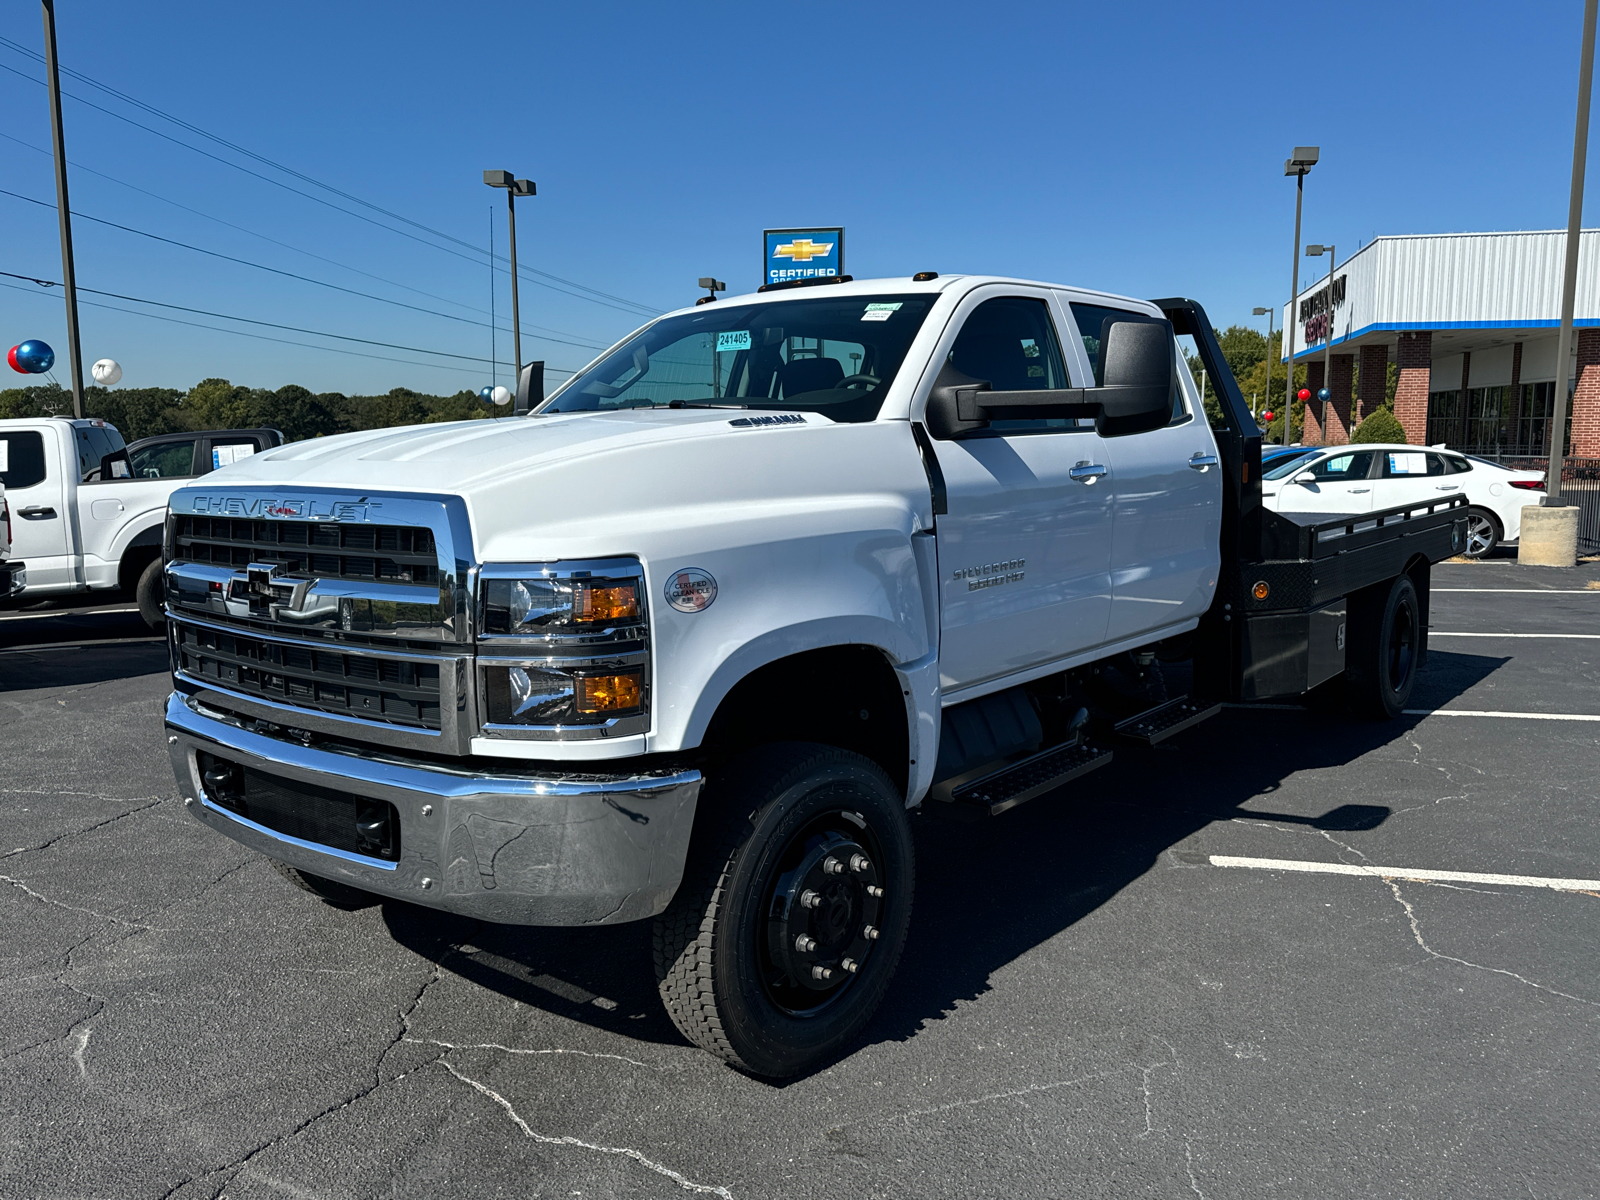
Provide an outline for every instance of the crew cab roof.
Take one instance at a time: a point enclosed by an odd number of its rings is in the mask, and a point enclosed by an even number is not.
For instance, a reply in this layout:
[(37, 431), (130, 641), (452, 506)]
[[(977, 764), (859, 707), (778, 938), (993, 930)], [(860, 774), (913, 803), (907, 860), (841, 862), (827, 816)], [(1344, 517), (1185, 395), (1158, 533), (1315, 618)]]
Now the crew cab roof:
[[(717, 298), (716, 304), (778, 303), (822, 296), (841, 297), (879, 295), (889, 292), (897, 294), (940, 293), (952, 290), (966, 291), (987, 284), (1003, 284), (1052, 289), (1068, 289), (1116, 303), (1147, 307), (1149, 300), (1119, 295), (1074, 285), (1021, 278), (991, 275), (950, 274), (937, 276), (929, 280), (916, 280), (909, 276), (882, 277), (866, 279), (854, 278), (847, 282), (835, 284), (812, 284)], [(697, 306), (690, 304), (665, 315), (691, 311)]]

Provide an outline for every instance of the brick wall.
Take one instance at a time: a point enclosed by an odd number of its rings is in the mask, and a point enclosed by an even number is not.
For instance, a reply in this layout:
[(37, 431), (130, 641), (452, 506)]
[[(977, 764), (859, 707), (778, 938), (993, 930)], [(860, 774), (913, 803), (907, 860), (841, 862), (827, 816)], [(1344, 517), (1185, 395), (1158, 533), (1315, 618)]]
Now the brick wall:
[(1301, 440), (1303, 444), (1308, 446), (1325, 444), (1321, 423), (1322, 404), (1317, 398), (1317, 393), (1323, 385), (1324, 373), (1324, 362), (1318, 357), (1307, 362), (1306, 388), (1311, 392), (1305, 406), (1303, 431)]
[(1326, 445), (1340, 445), (1348, 443), (1351, 429), (1351, 399), (1354, 380), (1354, 366), (1355, 356), (1350, 354), (1333, 354), (1331, 358), (1330, 380), (1329, 389), (1331, 393), (1324, 419)]
[(1585, 328), (1578, 331), (1577, 382), (1572, 404), (1572, 438), (1567, 453), (1577, 457), (1600, 457), (1600, 329)]
[(1385, 398), (1387, 377), (1388, 349), (1384, 344), (1364, 345), (1360, 348), (1360, 367), (1358, 381), (1359, 393), (1357, 407), (1353, 420), (1356, 425), (1383, 404)]
[(1428, 400), (1431, 369), (1431, 331), (1400, 332), (1397, 348), (1399, 375), (1394, 408), (1395, 415), (1405, 429), (1407, 442), (1416, 445), (1425, 444)]

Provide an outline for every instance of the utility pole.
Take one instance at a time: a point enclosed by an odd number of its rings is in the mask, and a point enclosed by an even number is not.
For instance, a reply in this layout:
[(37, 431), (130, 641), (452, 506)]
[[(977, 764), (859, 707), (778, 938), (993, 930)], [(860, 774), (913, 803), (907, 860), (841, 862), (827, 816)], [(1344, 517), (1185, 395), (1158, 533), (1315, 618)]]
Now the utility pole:
[[(536, 194), (536, 185), (527, 179), (514, 179), (510, 172), (497, 170), (485, 170), (483, 174), (483, 181), (488, 186), (506, 189), (508, 194), (509, 227), (510, 233), (510, 264), (512, 291), (514, 346), (516, 378), (520, 384), (522, 365), (520, 346), (520, 330), (516, 232), (514, 200), (518, 196), (530, 197)], [(491, 252), (491, 267), (493, 262), (493, 257)]]
[(1294, 243), (1292, 254), (1292, 281), (1288, 320), (1285, 325), (1288, 336), (1288, 367), (1284, 411), (1283, 444), (1288, 446), (1294, 394), (1293, 381), (1294, 359), (1294, 327), (1297, 315), (1295, 310), (1298, 300), (1298, 260), (1300, 253), (1300, 243), (1304, 177), (1319, 158), (1319, 147), (1296, 147), (1292, 156), (1285, 164), (1284, 174), (1297, 177), (1296, 209)]
[(1572, 165), (1561, 316), (1556, 355), (1557, 372), (1546, 487), (1546, 506), (1553, 506), (1560, 499), (1565, 452), (1565, 426), (1568, 409), (1567, 366), (1572, 340), (1583, 199), (1596, 26), (1597, 0), (1587, 0), (1584, 17), (1577, 113)]
[(1271, 379), (1273, 362), (1270, 345), (1274, 324), (1275, 310), (1271, 307), (1255, 307), (1252, 312), (1254, 316), (1267, 315), (1269, 319), (1269, 326), (1267, 336), (1267, 354), (1266, 358), (1268, 370), (1266, 382), (1263, 394), (1270, 405), (1270, 400), (1272, 383)]
[(43, 21), (57, 198), (67, 323), (68, 351), (71, 368), (74, 416), (80, 419), (84, 417), (84, 389), (70, 217), (70, 209), (61, 107), (54, 9), (54, 0), (41, 0)]

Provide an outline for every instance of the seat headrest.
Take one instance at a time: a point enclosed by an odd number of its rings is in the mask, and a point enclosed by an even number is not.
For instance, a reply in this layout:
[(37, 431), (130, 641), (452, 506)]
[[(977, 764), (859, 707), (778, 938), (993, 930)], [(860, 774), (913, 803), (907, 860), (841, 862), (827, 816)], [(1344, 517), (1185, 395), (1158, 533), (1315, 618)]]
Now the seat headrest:
[(808, 392), (832, 389), (838, 386), (844, 377), (843, 368), (837, 360), (830, 358), (801, 358), (788, 362), (783, 369), (783, 389), (786, 399)]

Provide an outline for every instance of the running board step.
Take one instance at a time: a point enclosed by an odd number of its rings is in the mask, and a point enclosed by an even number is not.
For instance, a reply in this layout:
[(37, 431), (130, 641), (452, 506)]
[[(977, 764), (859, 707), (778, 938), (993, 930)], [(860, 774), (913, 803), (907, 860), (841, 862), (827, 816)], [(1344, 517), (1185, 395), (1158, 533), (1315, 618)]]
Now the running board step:
[(1185, 696), (1167, 702), (1116, 724), (1114, 730), (1118, 735), (1153, 745), (1179, 732), (1214, 716), (1222, 710), (1221, 702), (1203, 707)]
[(1071, 780), (1107, 764), (1112, 760), (1112, 752), (1087, 745), (1074, 743), (1049, 748), (997, 767), (981, 768), (964, 776), (936, 784), (932, 790), (934, 798), (993, 816), (997, 815), (1048, 792)]

